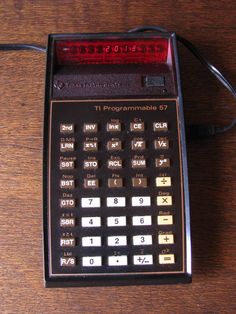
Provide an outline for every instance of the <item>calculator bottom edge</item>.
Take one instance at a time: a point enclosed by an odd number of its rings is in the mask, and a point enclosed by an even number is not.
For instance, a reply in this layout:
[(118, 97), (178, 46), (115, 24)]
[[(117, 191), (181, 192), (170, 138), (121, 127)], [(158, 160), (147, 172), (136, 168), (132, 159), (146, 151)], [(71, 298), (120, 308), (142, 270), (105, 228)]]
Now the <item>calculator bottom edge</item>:
[(130, 278), (124, 277), (118, 279), (116, 278), (97, 278), (96, 280), (93, 278), (80, 278), (82, 279), (74, 278), (76, 279), (68, 278), (47, 278), (45, 281), (45, 288), (54, 288), (73, 287), (106, 286), (117, 286), (140, 285), (156, 285), (167, 284), (188, 283), (192, 283), (192, 278), (191, 274), (187, 274), (165, 275), (156, 277), (152, 276), (148, 277), (134, 277)]

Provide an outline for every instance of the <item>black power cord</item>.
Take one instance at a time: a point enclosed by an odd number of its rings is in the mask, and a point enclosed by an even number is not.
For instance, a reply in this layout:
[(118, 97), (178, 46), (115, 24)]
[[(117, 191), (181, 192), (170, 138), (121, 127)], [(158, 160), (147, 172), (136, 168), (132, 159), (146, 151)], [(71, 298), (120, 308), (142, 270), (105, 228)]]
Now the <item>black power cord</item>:
[(0, 44), (0, 50), (7, 51), (24, 50), (35, 50), (41, 52), (46, 52), (46, 47), (40, 46), (41, 45), (27, 44)]
[[(236, 89), (224, 75), (213, 65), (209, 62), (191, 42), (184, 38), (176, 34), (178, 41), (182, 43), (185, 47), (189, 49), (192, 54), (217, 78), (233, 95), (236, 99)], [(212, 125), (191, 125), (186, 127), (187, 139), (199, 139), (204, 138), (218, 134), (226, 132), (233, 128), (236, 124), (236, 118), (228, 125), (223, 127), (219, 127)], [(46, 52), (46, 47), (38, 45), (30, 44), (0, 44), (0, 50), (4, 51), (25, 50), (35, 50), (41, 52)], [(128, 32), (140, 32), (149, 31), (168, 32), (167, 30), (161, 27), (157, 26), (140, 26), (142, 27), (137, 27), (129, 30)]]
[(235, 119), (228, 125), (223, 127), (219, 127), (214, 125), (203, 125), (205, 124), (199, 125), (186, 125), (186, 137), (188, 141), (200, 139), (202, 139), (219, 134), (224, 133), (233, 128), (236, 124), (236, 119)]
[[(178, 41), (191, 51), (191, 53), (211, 72), (230, 92), (236, 99), (236, 89), (224, 75), (201, 54), (197, 47), (193, 45), (190, 41), (178, 35), (176, 35)], [(190, 125), (186, 127), (186, 134), (188, 140), (196, 139), (200, 139), (226, 132), (233, 128), (236, 124), (236, 119), (234, 119), (228, 126), (218, 127), (214, 125)], [(128, 32), (134, 32), (155, 31), (162, 32), (164, 33), (169, 31), (161, 27), (157, 26), (150, 26), (146, 25), (148, 26), (143, 26), (134, 28), (129, 30)]]

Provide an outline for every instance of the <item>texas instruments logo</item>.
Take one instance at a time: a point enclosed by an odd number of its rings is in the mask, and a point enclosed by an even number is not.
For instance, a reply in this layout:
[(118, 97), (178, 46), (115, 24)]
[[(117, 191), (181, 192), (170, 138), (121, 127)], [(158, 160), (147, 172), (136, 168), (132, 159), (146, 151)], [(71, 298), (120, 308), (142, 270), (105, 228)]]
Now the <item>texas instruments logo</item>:
[(72, 81), (68, 81), (56, 80), (54, 83), (54, 88), (61, 90), (66, 88), (68, 89), (72, 89), (79, 88), (84, 89), (103, 88), (118, 88), (122, 86), (123, 85), (119, 82), (86, 82)]
[(58, 89), (59, 90), (63, 89), (65, 87), (65, 83), (63, 81), (57, 80), (59, 81), (54, 82), (54, 87)]

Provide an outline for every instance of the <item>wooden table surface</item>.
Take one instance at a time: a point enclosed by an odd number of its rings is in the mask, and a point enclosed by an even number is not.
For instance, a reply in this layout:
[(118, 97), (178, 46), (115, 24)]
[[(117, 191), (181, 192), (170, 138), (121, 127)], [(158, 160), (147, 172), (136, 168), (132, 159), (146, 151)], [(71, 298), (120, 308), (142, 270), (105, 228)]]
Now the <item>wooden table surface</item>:
[[(225, 134), (209, 139), (188, 144), (188, 155), (190, 184), (193, 261), (193, 283), (188, 285), (71, 288), (61, 289), (45, 289), (43, 285), (42, 222), (42, 139), (45, 63), (45, 54), (36, 52), (0, 52), (0, 209), (0, 290), (0, 313), (236, 313), (236, 307), (236, 153), (236, 128)], [(161, 25), (169, 30), (173, 30), (194, 42), (206, 56), (226, 74), (236, 86), (236, 2), (232, 0), (210, 1), (170, 0), (162, 1), (75, 1), (71, 0), (63, 1), (2, 0), (0, 4), (0, 43), (15, 42), (33, 43), (46, 45), (47, 34), (52, 33), (125, 31), (134, 26), (145, 24)], [(186, 122), (191, 123), (215, 123), (221, 125), (229, 123), (236, 114), (236, 101), (185, 49), (180, 47)]]

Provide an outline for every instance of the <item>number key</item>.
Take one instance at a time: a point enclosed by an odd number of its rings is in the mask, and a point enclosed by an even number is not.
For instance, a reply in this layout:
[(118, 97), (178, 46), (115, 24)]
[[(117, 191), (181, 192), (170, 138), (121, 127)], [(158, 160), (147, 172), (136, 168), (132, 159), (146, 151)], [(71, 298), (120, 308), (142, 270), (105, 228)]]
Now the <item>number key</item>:
[(101, 225), (101, 217), (82, 217), (81, 222), (82, 227), (100, 227)]
[(92, 197), (90, 198), (82, 198), (81, 201), (81, 207), (84, 208), (97, 208), (101, 206), (101, 201), (99, 197)]
[(102, 260), (101, 256), (86, 256), (82, 258), (82, 266), (87, 267), (91, 267), (102, 266)]
[(116, 217), (107, 217), (107, 226), (109, 227), (113, 227), (126, 226), (126, 216), (118, 216)]
[(133, 217), (132, 218), (132, 223), (134, 226), (147, 225), (151, 225), (152, 223), (152, 221), (151, 216), (135, 216)]
[(107, 207), (125, 207), (126, 205), (126, 201), (125, 197), (107, 197)]
[(126, 246), (127, 244), (127, 237), (125, 236), (110, 236), (107, 238), (107, 242), (108, 246)]
[(101, 246), (101, 237), (99, 236), (93, 236), (89, 237), (82, 237), (82, 246), (85, 247), (93, 247), (93, 246), (97, 247)]
[(151, 204), (151, 198), (148, 196), (139, 196), (137, 197), (132, 197), (132, 206), (150, 206)]
[(152, 243), (152, 236), (150, 235), (135, 235), (137, 236), (133, 236), (133, 245), (151, 245)]

